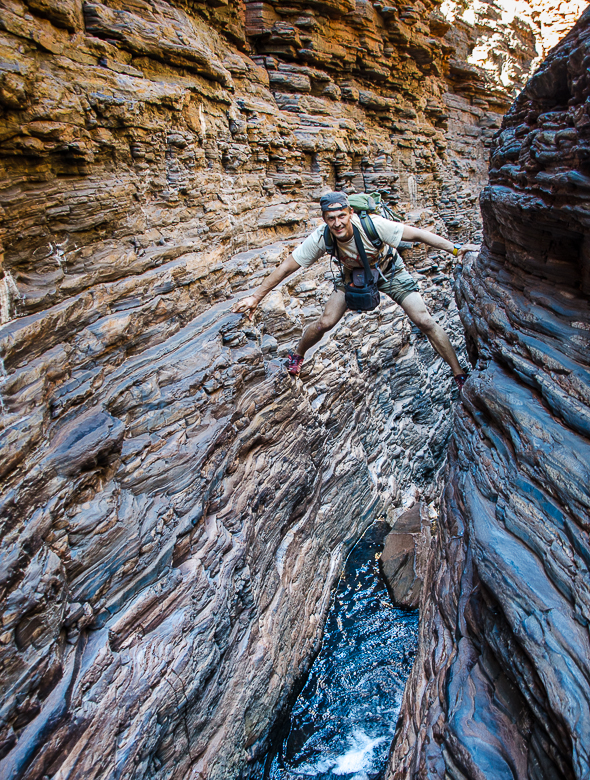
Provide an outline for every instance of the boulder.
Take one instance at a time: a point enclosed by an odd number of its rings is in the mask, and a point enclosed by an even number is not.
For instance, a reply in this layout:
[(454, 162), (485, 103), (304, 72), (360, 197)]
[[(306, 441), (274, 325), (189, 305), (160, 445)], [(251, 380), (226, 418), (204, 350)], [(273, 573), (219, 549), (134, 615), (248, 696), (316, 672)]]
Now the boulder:
[(427, 519), (423, 519), (424, 509), (420, 501), (398, 517), (391, 532), (386, 537), (383, 551), (379, 560), (380, 569), (393, 602), (397, 606), (415, 610), (419, 604), (423, 578), (423, 570), (427, 548), (426, 539), (429, 535), (429, 524)]

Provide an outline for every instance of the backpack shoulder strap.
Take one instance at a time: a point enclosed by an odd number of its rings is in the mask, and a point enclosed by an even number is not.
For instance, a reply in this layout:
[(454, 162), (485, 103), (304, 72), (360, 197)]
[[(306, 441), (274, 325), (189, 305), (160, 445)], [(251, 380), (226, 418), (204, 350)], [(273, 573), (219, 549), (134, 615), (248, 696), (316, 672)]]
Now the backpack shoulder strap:
[(383, 245), (383, 242), (378, 233), (371, 217), (365, 210), (358, 213), (364, 231), (372, 245), (377, 249), (381, 249)]
[[(330, 269), (332, 269), (332, 260), (335, 258), (340, 274), (343, 284), (345, 282), (344, 271), (339, 255), (338, 250), (337, 243), (334, 239), (327, 225), (325, 225), (323, 237), (327, 252), (330, 254)], [(333, 278), (335, 283), (335, 279), (332, 271)]]
[(336, 244), (331, 233), (327, 224), (326, 224), (324, 228), (324, 232), (323, 236), (326, 249), (332, 256), (337, 256)]

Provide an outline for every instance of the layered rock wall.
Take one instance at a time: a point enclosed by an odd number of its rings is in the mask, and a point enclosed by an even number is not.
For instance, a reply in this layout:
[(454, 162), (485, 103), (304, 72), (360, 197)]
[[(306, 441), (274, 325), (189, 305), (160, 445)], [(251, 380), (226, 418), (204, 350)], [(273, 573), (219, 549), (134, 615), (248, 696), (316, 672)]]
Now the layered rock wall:
[[(311, 355), (301, 383), (285, 377), (279, 362), (331, 293), (331, 274), (325, 262), (271, 295), (253, 325), (228, 312), (233, 300), (259, 281), (316, 222), (318, 195), (327, 188), (380, 190), (407, 219), (459, 239), (478, 232), (477, 191), (484, 178), (489, 143), (509, 94), (499, 86), (486, 102), (486, 76), (479, 65), (464, 71), (448, 64), (458, 29), (467, 58), (480, 30), (475, 21), (450, 22), (435, 4), (389, 7), (361, 2), (265, 3), (3, 1), (0, 10), (0, 101), (2, 108), (2, 268), (0, 281), (2, 450), (2, 704), (0, 730), (3, 776), (14, 778), (246, 777), (267, 744), (272, 723), (316, 649), (331, 584), (346, 550), (372, 516), (420, 495), (429, 502), (449, 431), (451, 398), (447, 369), (392, 304), (365, 318), (349, 313), (333, 337)], [(462, 346), (450, 285), (449, 259), (416, 250), (408, 260), (437, 319)], [(528, 44), (511, 52), (523, 72), (539, 52)], [(531, 40), (539, 39), (541, 26), (531, 18)]]
[(590, 281), (588, 251), (589, 115), (590, 12), (586, 12), (572, 33), (552, 52), (511, 108), (492, 147), (490, 183), (481, 196), (485, 230), (482, 252), (464, 266), (458, 287), (461, 314), (476, 369), (466, 386), (451, 443), (443, 514), (424, 592), (419, 658), (407, 688), (402, 719), (388, 778), (587, 778), (590, 772), (589, 530), (590, 526)]

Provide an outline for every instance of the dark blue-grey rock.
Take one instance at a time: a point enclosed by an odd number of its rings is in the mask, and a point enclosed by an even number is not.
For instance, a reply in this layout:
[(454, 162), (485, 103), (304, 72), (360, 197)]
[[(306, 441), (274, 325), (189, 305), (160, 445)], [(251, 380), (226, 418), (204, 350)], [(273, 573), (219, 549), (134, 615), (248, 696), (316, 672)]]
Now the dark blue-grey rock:
[(590, 777), (590, 437), (590, 281), (588, 261), (590, 124), (589, 113), (590, 11), (586, 12), (574, 30), (555, 48), (514, 103), (492, 145), (490, 181), (481, 198), (485, 232), (482, 253), (467, 260), (458, 281), (457, 295), (475, 370), (467, 382), (451, 441), (442, 514), (423, 591), (419, 656), (407, 688), (388, 778), (512, 778), (541, 780)]

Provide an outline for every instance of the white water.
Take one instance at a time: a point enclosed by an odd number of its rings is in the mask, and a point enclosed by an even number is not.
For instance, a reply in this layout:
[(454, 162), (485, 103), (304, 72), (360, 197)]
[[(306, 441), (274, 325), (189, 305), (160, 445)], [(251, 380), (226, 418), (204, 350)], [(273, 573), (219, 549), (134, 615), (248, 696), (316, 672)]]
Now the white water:
[(331, 771), (333, 775), (350, 776), (349, 780), (367, 780), (368, 776), (367, 772), (372, 770), (374, 763), (374, 751), (377, 746), (390, 740), (385, 736), (372, 738), (360, 729), (355, 729), (349, 740), (348, 747), (345, 753), (331, 757), (324, 757), (313, 763), (300, 766), (296, 772), (307, 777), (316, 777), (327, 773)]

